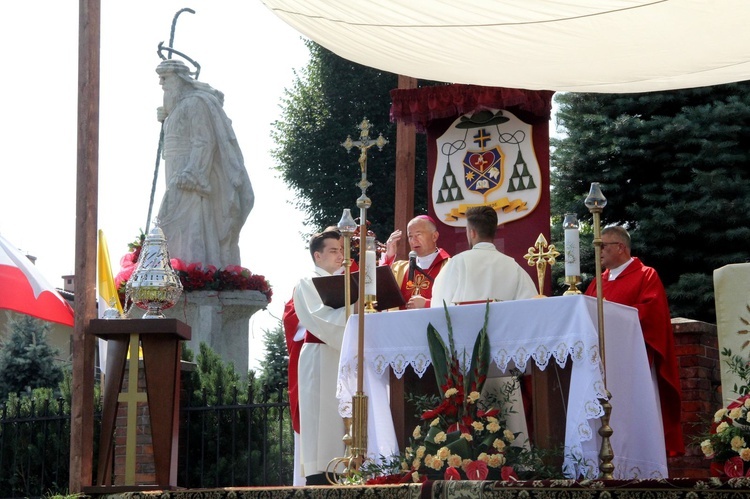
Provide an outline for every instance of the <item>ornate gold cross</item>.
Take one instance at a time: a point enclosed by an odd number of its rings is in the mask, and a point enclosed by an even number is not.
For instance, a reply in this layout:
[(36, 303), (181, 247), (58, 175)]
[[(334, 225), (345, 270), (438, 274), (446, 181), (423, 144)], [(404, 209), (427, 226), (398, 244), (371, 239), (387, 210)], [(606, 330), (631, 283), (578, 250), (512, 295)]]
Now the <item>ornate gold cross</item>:
[(412, 290), (412, 296), (421, 295), (421, 292), (428, 289), (430, 285), (430, 281), (423, 275), (418, 273), (414, 277), (414, 281), (407, 281), (406, 286), (407, 290)]
[(374, 142), (369, 138), (369, 131), (371, 126), (369, 120), (364, 118), (358, 127), (360, 130), (360, 139), (354, 142), (349, 134), (346, 139), (341, 145), (349, 152), (354, 146), (360, 150), (360, 155), (358, 160), (361, 171), (361, 179), (358, 185), (362, 191), (362, 196), (365, 197), (365, 191), (371, 184), (367, 179), (367, 151), (372, 147), (376, 145), (380, 151), (389, 141), (383, 137), (382, 132)]
[(547, 265), (551, 265), (555, 263), (556, 257), (560, 255), (553, 244), (549, 245), (544, 235), (540, 233), (536, 241), (534, 246), (529, 248), (524, 258), (528, 261), (528, 266), (536, 266), (538, 279), (538, 283), (539, 297), (544, 297), (543, 292), (545, 274)]

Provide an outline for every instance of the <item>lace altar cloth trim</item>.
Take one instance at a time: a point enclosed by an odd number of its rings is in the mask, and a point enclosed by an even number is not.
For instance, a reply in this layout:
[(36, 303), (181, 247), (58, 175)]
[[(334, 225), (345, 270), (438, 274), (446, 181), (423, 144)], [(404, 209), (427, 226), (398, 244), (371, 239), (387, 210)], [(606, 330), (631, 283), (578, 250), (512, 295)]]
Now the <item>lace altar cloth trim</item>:
[[(606, 397), (598, 344), (596, 300), (586, 296), (569, 296), (489, 304), (488, 329), (492, 362), (503, 372), (514, 365), (524, 371), (530, 359), (543, 371), (553, 357), (559, 366), (564, 366), (570, 357), (572, 364), (566, 418), (564, 472), (568, 478), (599, 476), (596, 434), (603, 411), (600, 400)], [(607, 377), (612, 393), (616, 393), (612, 421), (613, 429), (616, 417), (620, 426), (614, 430), (622, 435), (650, 432), (655, 436), (620, 456), (615, 452), (616, 473), (624, 478), (667, 476), (665, 450), (657, 448), (661, 426), (656, 410), (655, 397), (636, 309), (606, 302), (604, 306), (607, 337), (608, 370), (613, 369), (619, 375)], [(425, 331), (430, 323), (448, 345), (446, 312), (442, 308), (374, 314), (366, 318), (364, 354), (364, 392), (370, 398), (368, 428), (376, 422), (381, 427), (372, 429), (368, 441), (380, 444), (393, 430), (384, 427), (390, 413), (388, 395), (388, 369), (400, 378), (409, 366), (421, 377), (431, 364)], [(354, 315), (348, 322), (342, 345), (337, 392), (340, 401), (339, 412), (343, 417), (351, 417), (351, 398), (357, 390), (357, 330)], [(466, 371), (476, 337), (484, 321), (486, 304), (449, 307), (456, 351)], [(377, 450), (380, 454), (392, 444), (392, 440)]]

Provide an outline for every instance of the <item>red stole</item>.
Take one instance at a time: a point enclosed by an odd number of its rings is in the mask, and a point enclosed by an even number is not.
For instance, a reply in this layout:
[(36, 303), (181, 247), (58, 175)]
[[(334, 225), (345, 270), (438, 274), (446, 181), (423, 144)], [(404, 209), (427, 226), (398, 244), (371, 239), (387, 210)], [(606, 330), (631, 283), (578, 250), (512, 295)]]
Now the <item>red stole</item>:
[[(418, 294), (424, 297), (427, 301), (424, 307), (429, 308), (431, 299), (434, 280), (451, 256), (444, 249), (438, 249), (438, 254), (428, 269), (415, 272), (414, 282), (409, 282), (408, 277), (408, 272), (409, 264), (408, 260), (401, 260), (394, 262), (391, 266), (395, 277), (401, 289), (402, 296), (406, 302), (414, 295)], [(422, 273), (423, 272), (429, 275), (431, 279), (425, 277)], [(400, 308), (405, 309), (405, 307)]]
[[(674, 338), (667, 298), (662, 282), (653, 268), (645, 266), (638, 258), (635, 258), (615, 280), (609, 281), (609, 269), (603, 273), (602, 293), (604, 298), (610, 301), (634, 307), (638, 312), (650, 365), (655, 366), (660, 398), (665, 438), (666, 449), (669, 456), (682, 455), (685, 451), (681, 423), (681, 391), (678, 365), (674, 349)], [(585, 294), (596, 297), (596, 281), (592, 281)]]
[(300, 433), (299, 401), (298, 392), (298, 362), (303, 342), (302, 340), (295, 341), (294, 338), (299, 325), (299, 321), (294, 308), (293, 299), (290, 299), (285, 305), (284, 311), (282, 317), (287, 349), (289, 355), (288, 370), (288, 393), (293, 429), (296, 433)]

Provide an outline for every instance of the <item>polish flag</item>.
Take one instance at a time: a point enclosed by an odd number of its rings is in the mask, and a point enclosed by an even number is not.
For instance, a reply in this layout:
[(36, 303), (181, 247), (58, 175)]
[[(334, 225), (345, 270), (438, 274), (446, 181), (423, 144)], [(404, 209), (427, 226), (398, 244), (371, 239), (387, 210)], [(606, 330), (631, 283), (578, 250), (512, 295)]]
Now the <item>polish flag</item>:
[(74, 325), (74, 312), (70, 305), (62, 297), (46, 280), (31, 261), (0, 235), (0, 309), (7, 309), (48, 321), (70, 326)]

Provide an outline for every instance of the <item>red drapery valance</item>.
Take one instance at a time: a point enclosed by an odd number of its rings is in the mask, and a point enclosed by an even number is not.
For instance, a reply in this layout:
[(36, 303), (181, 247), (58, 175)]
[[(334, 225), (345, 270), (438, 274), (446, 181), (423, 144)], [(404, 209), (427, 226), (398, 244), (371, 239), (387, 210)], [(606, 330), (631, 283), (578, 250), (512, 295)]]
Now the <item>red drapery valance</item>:
[(551, 99), (554, 91), (539, 91), (458, 84), (440, 86), (426, 87), (414, 89), (395, 89), (391, 91), (392, 105), (390, 113), (391, 120), (414, 125), (423, 132), (429, 122), (436, 119), (458, 116), (472, 111), (491, 108), (498, 109), (517, 108), (531, 113), (541, 118), (549, 119), (551, 114)]

